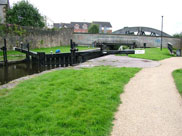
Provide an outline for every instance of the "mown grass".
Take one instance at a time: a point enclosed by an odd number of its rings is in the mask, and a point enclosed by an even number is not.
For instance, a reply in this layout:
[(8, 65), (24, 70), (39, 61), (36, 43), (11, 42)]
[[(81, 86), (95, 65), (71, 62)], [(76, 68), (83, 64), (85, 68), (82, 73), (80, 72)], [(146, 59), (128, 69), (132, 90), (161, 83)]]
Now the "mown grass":
[[(25, 55), (22, 53), (17, 51), (9, 50), (8, 52), (7, 50), (7, 55)], [(3, 55), (3, 51), (0, 50), (0, 55), (2, 56)]]
[[(59, 49), (61, 50), (61, 53), (70, 52), (70, 46), (57, 46), (55, 47), (43, 48), (33, 49), (30, 51), (39, 52), (43, 52), (50, 53), (52, 50), (54, 54), (56, 50)], [(25, 58), (25, 54), (21, 53), (22, 52), (13, 51), (9, 51), (7, 52), (8, 58), (8, 60), (20, 60)], [(86, 46), (78, 46), (77, 49), (78, 47), (79, 51), (85, 50), (94, 49), (94, 48)], [(3, 53), (4, 52), (0, 51), (0, 61), (4, 60), (3, 59)]]
[(138, 58), (146, 59), (158, 61), (161, 60), (172, 57), (173, 56), (175, 55), (171, 55), (168, 50), (167, 48), (163, 48), (161, 52), (160, 48), (146, 48), (145, 50), (145, 54), (132, 54), (128, 55), (129, 57)]
[(179, 92), (182, 96), (182, 69), (177, 69), (179, 70), (176, 70), (172, 73), (173, 75), (176, 86), (179, 91)]
[(141, 69), (137, 68), (124, 68), (102, 67), (93, 67), (95, 68), (77, 70), (71, 69), (66, 69), (45, 74), (27, 81), (20, 83), (16, 88), (9, 90), (7, 94), (4, 92), (8, 91), (4, 90), (2, 94), (6, 94), (6, 97), (1, 96), (0, 101), (0, 135), (5, 136), (33, 135), (48, 136), (105, 136), (110, 134), (112, 127), (112, 123), (115, 111), (120, 103), (120, 93), (122, 93), (124, 85), (128, 82), (131, 77)]
[[(7, 51), (7, 54), (8, 60), (21, 60), (25, 58), (25, 54), (21, 53), (22, 52), (12, 51)], [(3, 53), (4, 52), (0, 51), (0, 61), (4, 60), (3, 59)]]

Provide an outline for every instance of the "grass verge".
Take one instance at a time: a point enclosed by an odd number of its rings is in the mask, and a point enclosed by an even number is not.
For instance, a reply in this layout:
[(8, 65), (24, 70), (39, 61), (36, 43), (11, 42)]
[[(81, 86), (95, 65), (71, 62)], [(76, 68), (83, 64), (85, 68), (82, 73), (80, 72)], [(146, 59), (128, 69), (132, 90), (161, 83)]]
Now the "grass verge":
[(146, 59), (158, 61), (161, 60), (172, 57), (173, 56), (175, 55), (171, 55), (168, 50), (167, 48), (163, 48), (161, 52), (160, 48), (146, 48), (145, 50), (145, 54), (132, 54), (128, 55), (129, 57), (138, 58)]
[(112, 123), (114, 115), (120, 102), (120, 95), (123, 91), (124, 85), (141, 69), (137, 68), (124, 68), (102, 67), (93, 67), (95, 68), (77, 70), (71, 69), (66, 69), (48, 73), (21, 83), (14, 89), (8, 90), (10, 94), (7, 95), (4, 90), (2, 94), (6, 94), (6, 97), (0, 97), (0, 135), (10, 136), (11, 135), (15, 136), (22, 135), (30, 135), (59, 136), (105, 136), (110, 134), (112, 127)]
[[(7, 51), (7, 54), (8, 60), (20, 60), (25, 58), (25, 54), (15, 51)], [(0, 61), (4, 60), (3, 59), (3, 53), (4, 52), (0, 51)]]
[(182, 73), (182, 69), (178, 69), (178, 70), (173, 71), (173, 74), (172, 72), (176, 86), (179, 91), (179, 92), (182, 96), (182, 75), (181, 77)]

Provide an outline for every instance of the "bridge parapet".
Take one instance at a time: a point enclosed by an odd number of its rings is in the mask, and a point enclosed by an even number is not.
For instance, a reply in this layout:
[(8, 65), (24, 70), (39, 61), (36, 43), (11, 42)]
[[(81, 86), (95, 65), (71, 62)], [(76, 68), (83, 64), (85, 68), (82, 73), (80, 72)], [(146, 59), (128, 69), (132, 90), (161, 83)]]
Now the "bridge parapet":
[[(153, 28), (145, 27), (124, 27), (123, 29), (119, 29), (119, 30), (113, 32), (113, 34), (119, 34), (134, 35), (148, 35), (145, 33), (149, 33), (150, 36), (161, 36), (161, 31)], [(164, 32), (162, 32), (162, 36), (169, 37), (170, 37), (172, 36)]]
[[(159, 36), (143, 36), (129, 35), (111, 34), (73, 34), (73, 40), (80, 45), (91, 45), (96, 41), (114, 42), (123, 43), (131, 43), (135, 42), (138, 48), (139, 47), (143, 47), (144, 43), (146, 43), (146, 46), (149, 47), (160, 47), (161, 41), (161, 37)], [(174, 48), (181, 48), (182, 43), (181, 40), (182, 39), (170, 37), (163, 37), (163, 47), (166, 47), (167, 49), (167, 43), (169, 42), (173, 44), (174, 46)]]

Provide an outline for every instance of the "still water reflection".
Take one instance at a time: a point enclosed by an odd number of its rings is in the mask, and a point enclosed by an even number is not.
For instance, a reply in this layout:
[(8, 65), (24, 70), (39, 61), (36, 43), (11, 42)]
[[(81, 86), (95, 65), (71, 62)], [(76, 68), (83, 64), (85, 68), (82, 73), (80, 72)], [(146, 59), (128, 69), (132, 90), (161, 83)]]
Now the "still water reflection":
[(42, 67), (36, 64), (30, 62), (28, 63), (29, 62), (26, 62), (18, 64), (13, 64), (6, 66), (0, 66), (0, 85), (8, 83), (8, 82), (18, 78), (23, 77), (29, 75), (36, 74), (34, 73), (39, 73), (45, 70), (52, 69), (49, 67)]

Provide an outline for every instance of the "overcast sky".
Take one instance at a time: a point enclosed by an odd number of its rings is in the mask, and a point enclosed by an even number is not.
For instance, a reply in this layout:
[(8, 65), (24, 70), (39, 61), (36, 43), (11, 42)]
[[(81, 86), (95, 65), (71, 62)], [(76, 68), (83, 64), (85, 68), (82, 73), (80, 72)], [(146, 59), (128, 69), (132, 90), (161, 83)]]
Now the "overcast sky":
[[(182, 0), (27, 0), (32, 4), (37, 8), (38, 8), (41, 14), (46, 16), (56, 23), (64, 22), (65, 23), (74, 22), (78, 21), (79, 22), (105, 21), (110, 21), (114, 31), (115, 30), (120, 29), (127, 26), (129, 27), (138, 26), (142, 26), (155, 28), (161, 30), (161, 16), (164, 16), (164, 26), (163, 30), (167, 33), (172, 35), (173, 34), (182, 32)], [(10, 4), (11, 6), (19, 0), (10, 0)]]

